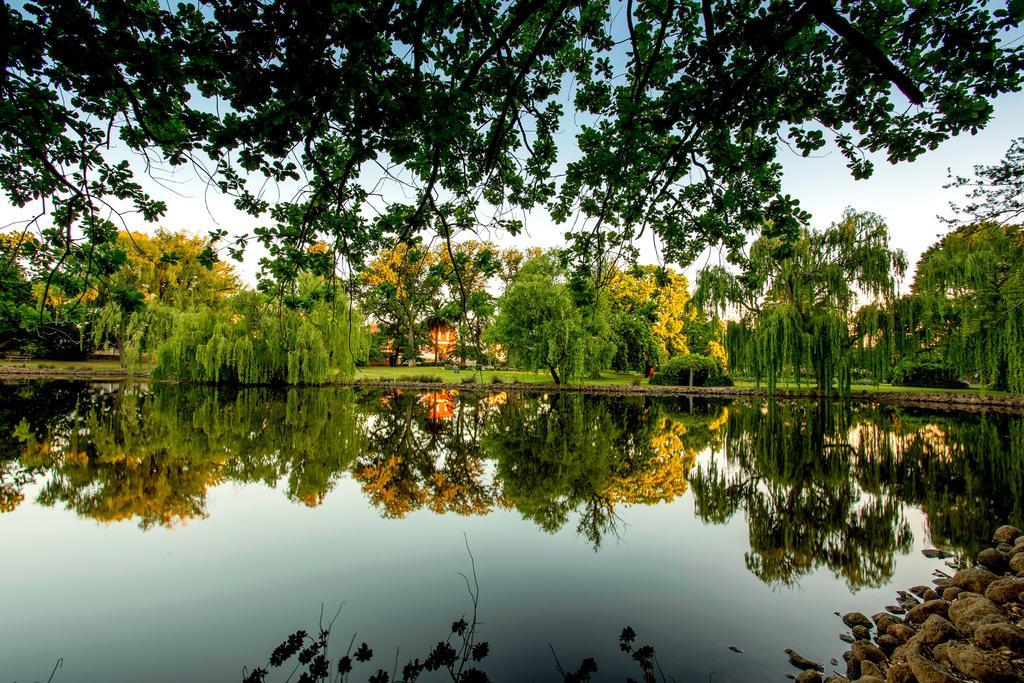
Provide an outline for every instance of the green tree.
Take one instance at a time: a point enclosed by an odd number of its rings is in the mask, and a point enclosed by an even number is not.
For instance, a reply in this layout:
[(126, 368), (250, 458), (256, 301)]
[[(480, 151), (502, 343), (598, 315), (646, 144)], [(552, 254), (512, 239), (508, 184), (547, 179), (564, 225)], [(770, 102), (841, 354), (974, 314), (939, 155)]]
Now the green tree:
[(936, 357), (964, 374), (974, 374), (994, 388), (1024, 393), (1024, 228), (1018, 225), (983, 223), (960, 227), (945, 236), (923, 254), (918, 264), (909, 301), (904, 304), (903, 313), (913, 324), (905, 325), (911, 332), (908, 354)]
[(123, 231), (118, 235), (117, 248), (126, 255), (123, 264), (107, 278), (100, 279), (93, 285), (98, 291), (92, 328), (93, 340), (98, 347), (110, 342), (118, 351), (122, 365), (136, 366), (143, 352), (152, 351), (171, 334), (175, 312), (214, 306), (240, 287), (237, 277), (229, 264), (209, 261), (207, 240), (180, 231), (174, 232), (162, 229), (151, 235)]
[(706, 268), (699, 274), (695, 299), (706, 309), (737, 312), (739, 320), (729, 323), (727, 333), (729, 364), (733, 369), (750, 372), (760, 381), (765, 379), (771, 392), (785, 372), (792, 372), (799, 383), (804, 367), (809, 367), (819, 388), (830, 389), (837, 381), (840, 391), (849, 391), (854, 346), (865, 335), (878, 335), (878, 329), (857, 330), (853, 322), (861, 304), (873, 301), (888, 302), (895, 298), (897, 282), (907, 268), (904, 254), (889, 247), (889, 230), (879, 215), (847, 210), (841, 221), (822, 232), (803, 230), (795, 244), (764, 236), (752, 244), (747, 269), (739, 276), (718, 265)]
[[(768, 224), (781, 236), (794, 237), (804, 213), (781, 189), (780, 134), (805, 156), (830, 144), (845, 156), (856, 178), (872, 174), (866, 152), (882, 153), (892, 162), (912, 160), (954, 135), (977, 131), (991, 119), (995, 97), (1020, 88), (1023, 46), (1009, 39), (1021, 22), (1020, 3), (956, 3), (715, 0), (683, 5), (673, 0), (602, 1), (518, 0), (510, 4), (449, 1), (436, 4), (259, 3), (225, 0), (167, 6), (154, 2), (75, 3), (41, 0), (0, 6), (4, 50), (0, 54), (0, 185), (15, 207), (47, 208), (42, 251), (52, 268), (63, 269), (72, 253), (95, 251), (117, 239), (106, 218), (109, 207), (130, 207), (148, 221), (160, 220), (167, 206), (145, 192), (125, 158), (126, 150), (176, 167), (192, 163), (212, 186), (234, 196), (240, 208), (271, 219), (253, 233), (268, 249), (267, 276), (278, 283), (307, 268), (307, 245), (321, 241), (355, 265), (381, 235), (364, 214), (364, 199), (381, 194), (364, 176), (371, 172), (413, 193), (405, 206), (409, 220), (388, 226), (399, 239), (430, 226), (445, 196), (469, 212), (493, 206), (487, 223), (518, 234), (522, 224), (504, 219), (510, 209), (548, 208), (559, 223), (578, 213), (581, 248), (629, 246), (644, 229), (656, 231), (670, 260), (685, 262), (709, 244), (721, 243), (735, 253), (746, 243), (744, 231)], [(266, 183), (307, 179), (303, 203), (272, 208), (260, 189)], [(581, 117), (574, 144), (561, 128), (569, 108)], [(242, 235), (228, 249), (245, 247)]]
[(230, 384), (323, 384), (335, 379), (349, 378), (354, 374), (356, 361), (366, 360), (368, 341), (361, 316), (350, 307), (346, 296), (321, 278), (306, 274), (300, 280), (299, 294), (293, 307), (286, 306), (279, 300), (262, 293), (245, 291), (234, 295), (220, 309), (206, 308), (176, 315), (171, 335), (158, 348), (154, 377), (191, 381)]
[(448, 241), (436, 247), (445, 292), (442, 305), (438, 313), (442, 319), (453, 321), (458, 324), (460, 355), (463, 360), (467, 359), (466, 342), (470, 343), (474, 358), (480, 366), (484, 353), (483, 335), (496, 313), (496, 298), (489, 289), (490, 280), (499, 273), (500, 264), (500, 251), (493, 243), (471, 240), (452, 244)]
[(429, 314), (439, 308), (439, 299), (444, 282), (442, 270), (438, 266), (438, 253), (420, 244), (400, 243), (382, 251), (370, 262), (359, 276), (361, 287), (360, 306), (367, 315), (379, 324), (383, 337), (390, 338), (392, 345), (392, 364), (396, 364), (402, 356), (411, 362), (419, 358), (419, 349), (425, 341), (424, 325)]
[(16, 255), (18, 245), (8, 234), (0, 233), (0, 351), (19, 341), (30, 324), (35, 309), (31, 283), (26, 279), (23, 267)]
[(487, 341), (501, 345), (511, 366), (534, 370), (547, 370), (556, 384), (577, 381), (607, 366), (614, 348), (607, 320), (607, 310), (602, 300), (586, 305), (580, 305), (556, 254), (548, 253), (526, 262), (500, 299), (498, 315), (487, 333)]

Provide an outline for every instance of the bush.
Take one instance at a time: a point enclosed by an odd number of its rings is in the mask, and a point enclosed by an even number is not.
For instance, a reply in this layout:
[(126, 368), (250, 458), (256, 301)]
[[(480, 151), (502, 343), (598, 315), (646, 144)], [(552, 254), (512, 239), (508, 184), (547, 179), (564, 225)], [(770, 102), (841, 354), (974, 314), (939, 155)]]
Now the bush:
[(905, 360), (900, 362), (893, 371), (891, 384), (898, 386), (957, 389), (968, 388), (967, 384), (959, 379), (955, 370), (943, 364), (934, 362), (922, 362)]
[(404, 381), (429, 384), (437, 384), (444, 383), (443, 377), (426, 374), (421, 375), (411, 375), (403, 379)]
[(686, 355), (673, 357), (655, 372), (651, 378), (650, 385), (660, 385), (689, 386), (692, 372), (692, 386), (721, 386), (712, 383), (724, 376), (724, 369), (718, 360), (704, 355), (691, 353)]
[(735, 385), (734, 379), (729, 374), (722, 374), (716, 377), (710, 377), (705, 381), (704, 386), (727, 387), (731, 387)]

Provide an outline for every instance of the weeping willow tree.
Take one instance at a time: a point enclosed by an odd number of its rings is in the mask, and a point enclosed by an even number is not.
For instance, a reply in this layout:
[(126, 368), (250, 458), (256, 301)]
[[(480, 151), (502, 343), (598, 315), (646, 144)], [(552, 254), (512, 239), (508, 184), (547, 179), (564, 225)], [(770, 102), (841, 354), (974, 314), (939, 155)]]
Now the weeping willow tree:
[(883, 336), (889, 325), (887, 304), (896, 297), (897, 284), (907, 268), (904, 253), (889, 246), (889, 230), (880, 215), (848, 209), (840, 221), (821, 232), (804, 229), (795, 242), (787, 243), (771, 237), (761, 237), (752, 244), (744, 272), (738, 275), (721, 266), (706, 267), (698, 274), (695, 302), (707, 311), (729, 318), (725, 337), (729, 363), (734, 372), (752, 374), (759, 384), (764, 380), (772, 393), (783, 376), (792, 375), (799, 385), (809, 374), (821, 389), (836, 386), (843, 392), (849, 392), (853, 362), (869, 357), (880, 371), (890, 355)]
[(224, 384), (320, 384), (352, 377), (356, 361), (367, 358), (369, 341), (361, 317), (350, 305), (347, 297), (318, 278), (302, 277), (299, 285), (300, 295), (291, 299), (293, 306), (261, 293), (241, 292), (220, 309), (204, 309), (178, 315), (172, 335), (158, 348), (158, 361), (154, 377)]
[(130, 368), (138, 367), (144, 354), (153, 351), (173, 333), (176, 318), (181, 311), (158, 302), (146, 303), (140, 300), (120, 296), (110, 298), (94, 315), (92, 328), (93, 342), (97, 347), (109, 342), (117, 349), (122, 366)]
[(926, 359), (942, 361), (962, 373), (976, 375), (979, 380), (997, 389), (1024, 393), (1024, 228), (1019, 225), (981, 223), (960, 227), (947, 235), (923, 255), (917, 269), (911, 294), (903, 304), (911, 350)]
[(121, 261), (120, 267), (108, 277), (94, 283), (98, 294), (91, 319), (93, 342), (98, 348), (110, 343), (117, 350), (123, 366), (137, 366), (143, 353), (153, 352), (173, 331), (173, 322), (177, 312), (219, 306), (226, 296), (238, 289), (238, 279), (231, 265), (220, 262), (209, 262), (205, 256), (208, 249), (207, 241), (183, 231), (159, 230), (153, 234), (120, 232), (116, 240)]

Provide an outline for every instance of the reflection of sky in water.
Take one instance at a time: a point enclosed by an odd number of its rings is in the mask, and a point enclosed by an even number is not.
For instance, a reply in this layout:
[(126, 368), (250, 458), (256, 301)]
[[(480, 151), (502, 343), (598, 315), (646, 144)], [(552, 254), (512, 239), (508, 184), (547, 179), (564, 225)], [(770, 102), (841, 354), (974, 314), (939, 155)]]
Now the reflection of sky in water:
[[(438, 516), (424, 509), (399, 520), (382, 518), (367, 502), (356, 482), (346, 476), (318, 509), (295, 504), (267, 486), (225, 484), (209, 491), (208, 516), (171, 529), (154, 528), (146, 533), (130, 522), (102, 526), (64, 511), (26, 503), (0, 519), (6, 586), (0, 629), (2, 681), (44, 679), (59, 656), (65, 660), (57, 681), (120, 681), (239, 680), (242, 666), (264, 663), (272, 647), (297, 628), (314, 628), (322, 602), (328, 611), (346, 601), (333, 642), (343, 649), (354, 631), (375, 649), (374, 668), (390, 669), (398, 646), (400, 663), (426, 654), (470, 604), (459, 572), (469, 569), (461, 533), (468, 533), (481, 582), (481, 637), (492, 645), (485, 669), (505, 680), (556, 680), (550, 643), (567, 669), (588, 655), (598, 658), (598, 680), (619, 680), (637, 673), (617, 648), (617, 633), (628, 623), (638, 631), (638, 642), (655, 645), (663, 669), (682, 681), (733, 681), (779, 678), (790, 670), (782, 650), (789, 646), (826, 663), (844, 650), (836, 635), (844, 629), (832, 612), (859, 609), (870, 614), (893, 601), (894, 590), (923, 582), (938, 563), (919, 556), (926, 538), (924, 517), (914, 510), (905, 512), (915, 536), (915, 551), (898, 559), (890, 588), (851, 593), (829, 570), (816, 570), (791, 588), (763, 584), (745, 568), (744, 555), (750, 549), (742, 510), (723, 526), (704, 525), (694, 516), (692, 493), (667, 505), (623, 507), (619, 512), (626, 526), (621, 541), (608, 540), (597, 553), (575, 530), (575, 519), (550, 536), (512, 511), (497, 510), (483, 517)], [(738, 655), (726, 649), (734, 643), (745, 651)]]

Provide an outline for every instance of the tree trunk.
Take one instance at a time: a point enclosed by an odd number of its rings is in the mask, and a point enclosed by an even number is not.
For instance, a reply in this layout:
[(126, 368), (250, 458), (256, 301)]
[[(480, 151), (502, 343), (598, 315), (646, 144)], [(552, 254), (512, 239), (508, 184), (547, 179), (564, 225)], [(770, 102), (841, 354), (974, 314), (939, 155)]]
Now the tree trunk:
[(549, 369), (555, 384), (557, 385), (560, 384), (560, 379), (556, 368), (552, 366)]
[(126, 313), (122, 313), (122, 317), (118, 327), (118, 333), (117, 337), (114, 341), (118, 352), (119, 363), (122, 368), (126, 367), (124, 352), (124, 341), (127, 334), (127, 328)]
[(418, 355), (415, 348), (415, 331), (412, 317), (411, 314), (408, 318), (407, 335), (408, 346), (407, 351), (407, 364), (410, 368), (414, 366)]
[(689, 370), (689, 386), (693, 388), (693, 370), (691, 367)]

